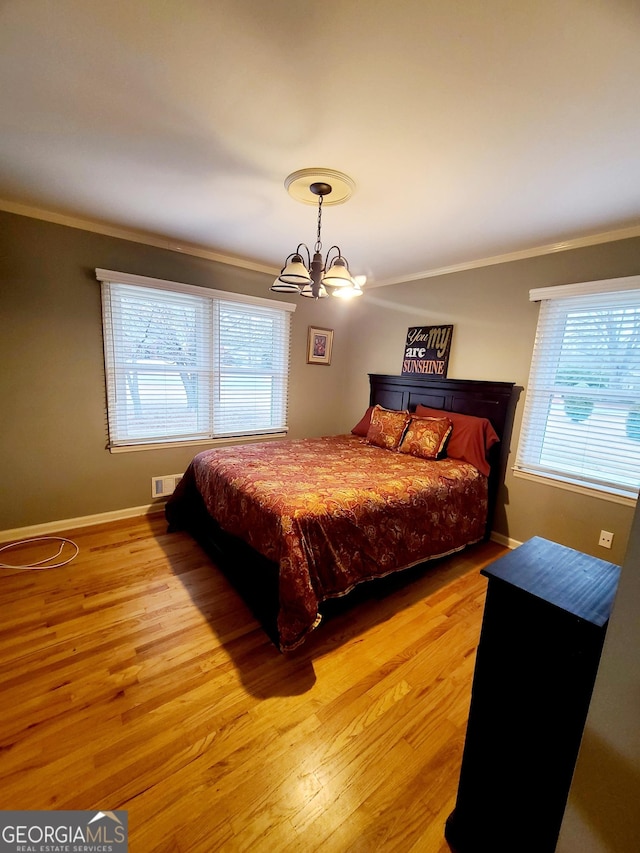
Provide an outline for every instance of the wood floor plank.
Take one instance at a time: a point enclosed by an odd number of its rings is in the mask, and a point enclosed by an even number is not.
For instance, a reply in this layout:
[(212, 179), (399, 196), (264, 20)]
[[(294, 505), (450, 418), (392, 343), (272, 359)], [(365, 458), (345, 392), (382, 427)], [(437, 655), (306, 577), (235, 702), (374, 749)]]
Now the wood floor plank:
[[(5, 809), (127, 809), (132, 851), (201, 853), (245, 851), (296, 853), (362, 851), (445, 853), (444, 822), (454, 804), (486, 585), (478, 570), (506, 551), (495, 543), (482, 543), (395, 582), (382, 593), (377, 586), (353, 607), (338, 608), (296, 652), (281, 655), (222, 573), (185, 533), (168, 533), (162, 516), (150, 516), (65, 532), (79, 547), (78, 556), (67, 566), (39, 571), (3, 570), (0, 578), (0, 799)], [(22, 546), (14, 562), (42, 558), (42, 543)]]

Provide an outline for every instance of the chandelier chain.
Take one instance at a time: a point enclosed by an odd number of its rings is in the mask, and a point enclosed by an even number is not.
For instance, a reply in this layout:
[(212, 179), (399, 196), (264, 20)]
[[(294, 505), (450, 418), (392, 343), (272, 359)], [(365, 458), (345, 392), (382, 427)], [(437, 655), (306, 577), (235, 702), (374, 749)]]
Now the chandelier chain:
[(317, 233), (317, 238), (315, 246), (315, 252), (321, 252), (322, 247), (321, 236), (321, 225), (322, 211), (323, 195), (319, 195), (318, 200), (318, 210)]

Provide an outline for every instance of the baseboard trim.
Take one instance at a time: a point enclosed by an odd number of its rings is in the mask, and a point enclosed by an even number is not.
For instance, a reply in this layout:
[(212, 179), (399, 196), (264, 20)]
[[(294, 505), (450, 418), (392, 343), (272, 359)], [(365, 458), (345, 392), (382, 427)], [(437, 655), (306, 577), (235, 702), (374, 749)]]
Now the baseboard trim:
[(148, 515), (154, 515), (164, 512), (165, 502), (156, 502), (152, 504), (128, 508), (74, 518), (57, 520), (40, 524), (0, 531), (0, 542), (4, 542), (31, 538), (35, 536), (46, 535), (72, 529)]
[[(152, 504), (127, 508), (79, 517), (59, 520), (28, 526), (0, 531), (0, 542), (5, 542), (30, 538), (35, 536), (46, 535), (72, 529), (148, 515), (156, 515), (164, 512), (165, 502), (156, 502)], [(519, 546), (523, 543), (492, 530), (490, 540), (511, 549)]]
[(524, 543), (499, 533), (493, 530), (490, 536), (491, 540), (512, 550), (518, 547)]

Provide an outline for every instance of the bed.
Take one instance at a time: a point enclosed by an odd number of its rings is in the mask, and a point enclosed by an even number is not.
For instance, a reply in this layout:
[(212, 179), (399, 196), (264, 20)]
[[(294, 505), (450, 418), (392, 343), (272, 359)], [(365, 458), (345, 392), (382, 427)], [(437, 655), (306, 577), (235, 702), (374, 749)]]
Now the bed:
[[(203, 451), (194, 458), (165, 509), (170, 530), (187, 529), (206, 549), (244, 595), (251, 599), (251, 587), (259, 587), (260, 621), (282, 651), (295, 650), (321, 621), (323, 603), (346, 595), (364, 582), (379, 579), (460, 550), (489, 535), (499, 479), (500, 442), (505, 432), (513, 384), (370, 374), (370, 403), (360, 422), (346, 435), (252, 443)], [(465, 438), (469, 423), (482, 452)]]

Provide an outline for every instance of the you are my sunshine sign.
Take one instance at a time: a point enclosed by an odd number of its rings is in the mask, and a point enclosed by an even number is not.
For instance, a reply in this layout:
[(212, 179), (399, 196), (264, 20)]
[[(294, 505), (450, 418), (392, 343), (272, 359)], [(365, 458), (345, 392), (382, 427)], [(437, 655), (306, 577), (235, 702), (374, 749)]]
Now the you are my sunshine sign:
[(406, 376), (418, 374), (446, 377), (451, 346), (453, 325), (441, 325), (437, 326), (409, 327), (404, 352), (402, 370), (402, 375)]

